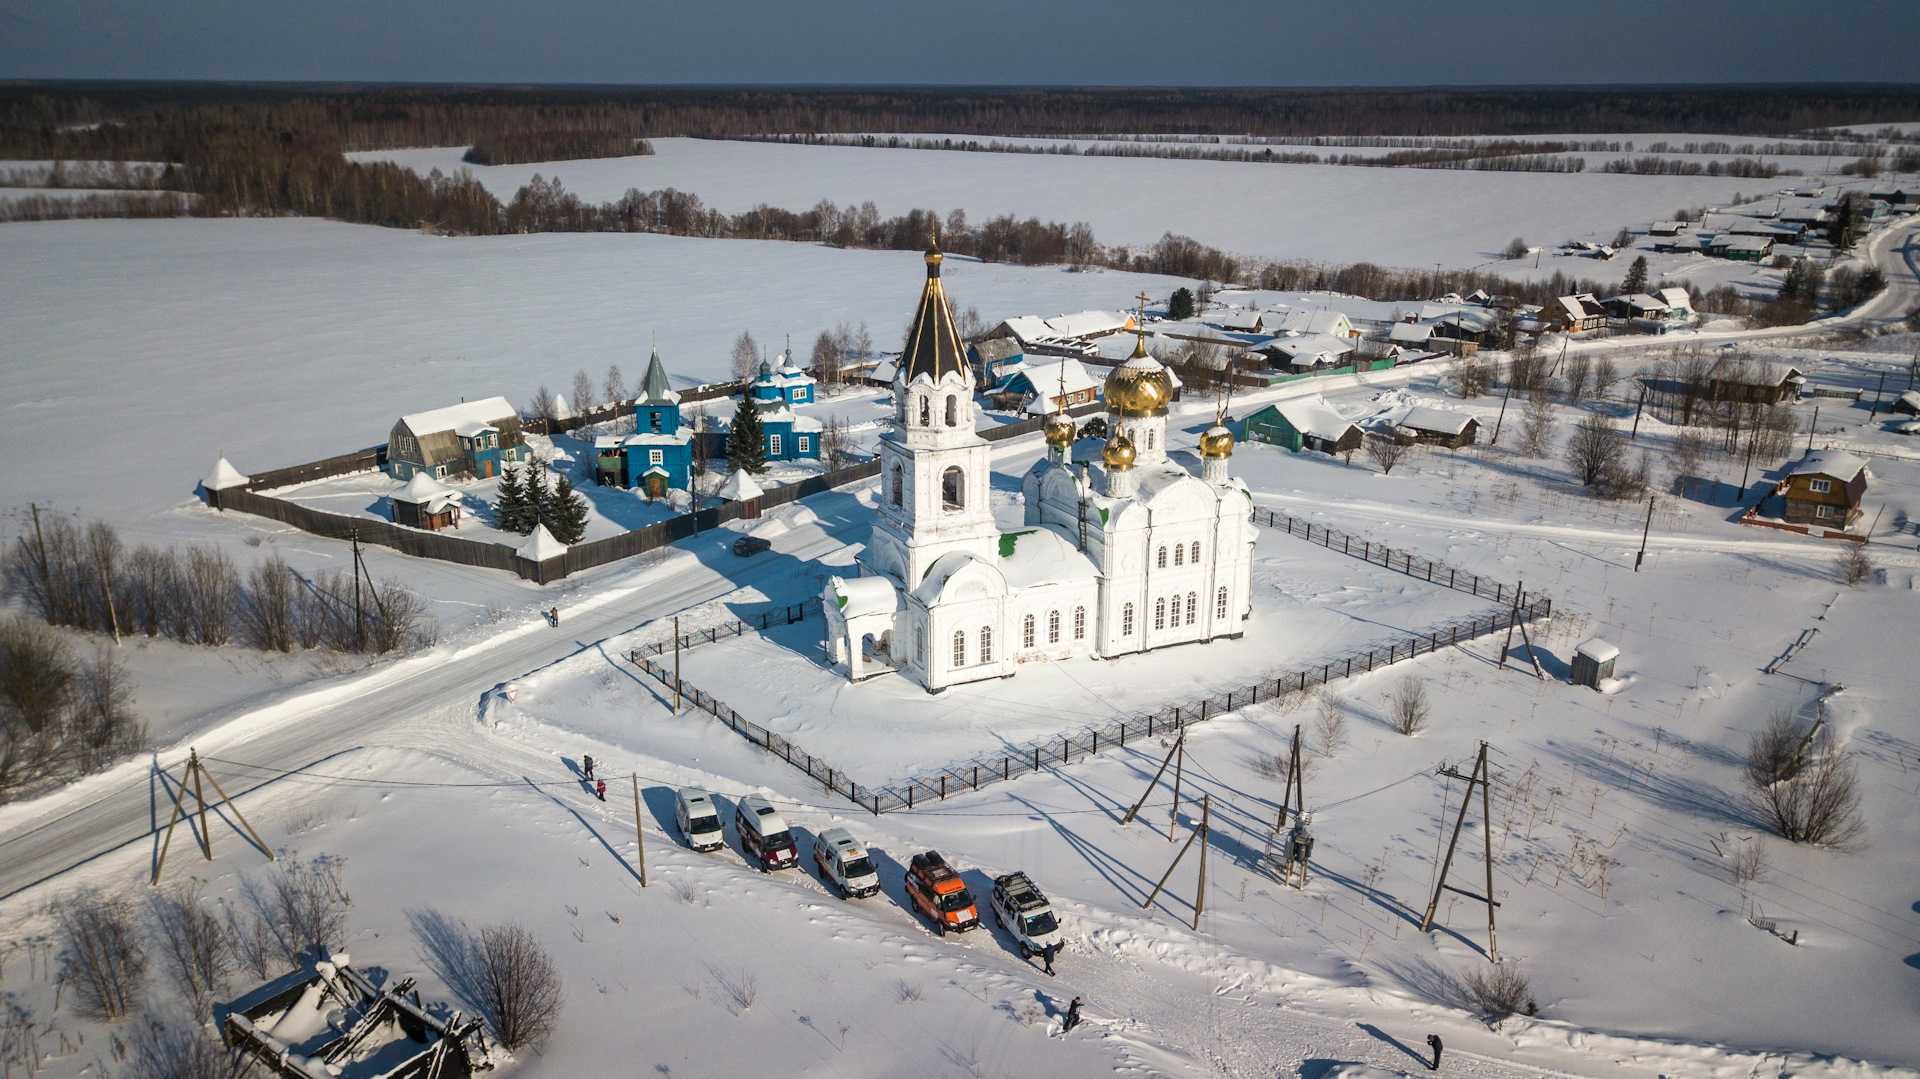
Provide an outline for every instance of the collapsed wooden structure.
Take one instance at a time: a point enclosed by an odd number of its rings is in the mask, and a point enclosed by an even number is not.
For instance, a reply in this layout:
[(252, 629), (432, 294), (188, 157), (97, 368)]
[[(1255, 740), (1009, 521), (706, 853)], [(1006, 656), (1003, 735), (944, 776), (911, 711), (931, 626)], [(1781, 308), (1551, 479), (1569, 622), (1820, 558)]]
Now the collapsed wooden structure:
[(433, 1017), (422, 1004), (409, 977), (382, 991), (351, 967), (348, 955), (336, 954), (257, 988), (226, 1007), (221, 1027), (228, 1045), (249, 1054), (272, 1075), (292, 1079), (467, 1079), (476, 1071), (493, 1067), (479, 1034), (480, 1021), (463, 1019), (457, 1010), (444, 1020)]

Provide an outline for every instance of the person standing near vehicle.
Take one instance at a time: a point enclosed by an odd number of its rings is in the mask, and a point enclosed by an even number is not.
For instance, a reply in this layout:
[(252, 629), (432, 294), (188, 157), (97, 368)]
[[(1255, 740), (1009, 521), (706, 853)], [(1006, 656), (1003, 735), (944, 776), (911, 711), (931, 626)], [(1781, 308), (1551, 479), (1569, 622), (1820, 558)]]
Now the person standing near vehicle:
[(1428, 1034), (1427, 1042), (1433, 1053), (1433, 1059), (1429, 1066), (1429, 1070), (1437, 1071), (1440, 1065), (1443, 1046), (1441, 1037), (1437, 1034)]
[(604, 802), (606, 794), (606, 784), (604, 780), (600, 780), (595, 782), (595, 793), (597, 798)]
[(585, 779), (590, 780), (594, 779), (594, 763), (593, 758), (589, 755), (583, 756), (583, 774)]
[(1053, 961), (1060, 947), (1059, 941), (1054, 941), (1045, 946), (1042, 950), (1044, 972), (1050, 976), (1054, 976)]
[(1070, 1033), (1079, 1023), (1082, 1001), (1077, 995), (1071, 1002), (1062, 1029), (1062, 1034)]

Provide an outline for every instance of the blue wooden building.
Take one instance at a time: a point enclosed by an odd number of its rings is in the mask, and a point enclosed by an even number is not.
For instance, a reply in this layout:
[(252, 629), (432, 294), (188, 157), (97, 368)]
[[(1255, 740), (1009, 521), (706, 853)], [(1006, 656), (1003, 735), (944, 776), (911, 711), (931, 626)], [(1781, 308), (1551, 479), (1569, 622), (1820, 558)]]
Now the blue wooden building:
[(793, 361), (790, 350), (780, 355), (780, 366), (776, 369), (770, 362), (762, 361), (757, 379), (749, 386), (748, 397), (763, 409), (775, 405), (792, 406), (811, 403), (815, 400), (816, 380), (798, 367)]
[(694, 433), (682, 422), (679, 394), (672, 389), (656, 349), (651, 355), (640, 392), (634, 404), (635, 432), (630, 435), (613, 435), (596, 438), (596, 479), (603, 485), (638, 488), (651, 497), (663, 497), (669, 489), (686, 490), (690, 483)]
[(529, 458), (530, 452), (524, 441), (520, 420), (513, 406), (504, 397), (493, 397), (403, 416), (390, 431), (386, 469), (395, 479), (405, 481), (420, 473), (437, 480), (467, 477), (483, 479), (500, 475), (506, 466)]

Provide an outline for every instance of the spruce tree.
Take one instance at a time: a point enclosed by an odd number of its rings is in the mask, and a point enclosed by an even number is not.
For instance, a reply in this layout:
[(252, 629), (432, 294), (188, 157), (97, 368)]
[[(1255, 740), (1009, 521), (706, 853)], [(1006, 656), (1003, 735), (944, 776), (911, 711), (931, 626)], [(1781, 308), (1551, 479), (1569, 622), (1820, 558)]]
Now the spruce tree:
[(1648, 267), (1646, 257), (1642, 255), (1637, 257), (1630, 266), (1622, 287), (1623, 293), (1634, 294), (1644, 293), (1648, 286)]
[(1853, 247), (1855, 240), (1855, 231), (1857, 226), (1856, 205), (1852, 197), (1843, 196), (1834, 208), (1827, 230), (1833, 248), (1837, 251), (1847, 251)]
[(1193, 292), (1184, 287), (1176, 289), (1172, 294), (1168, 306), (1168, 319), (1177, 321), (1193, 317), (1195, 312)]
[(523, 479), (523, 515), (521, 519), (521, 534), (530, 534), (537, 525), (544, 523), (549, 512), (548, 505), (551, 497), (545, 467), (539, 460), (532, 460), (525, 468)]
[(499, 529), (524, 535), (531, 530), (527, 523), (525, 490), (522, 480), (522, 468), (507, 467), (504, 471), (498, 487), (498, 495), (493, 505)]
[(731, 469), (743, 469), (754, 475), (766, 473), (765, 434), (757, 406), (750, 400), (743, 400), (736, 411), (731, 427), (725, 451)]
[(546, 503), (542, 522), (553, 536), (562, 543), (570, 545), (580, 542), (587, 525), (589, 508), (584, 498), (573, 487), (569, 479), (563, 474), (559, 478)]

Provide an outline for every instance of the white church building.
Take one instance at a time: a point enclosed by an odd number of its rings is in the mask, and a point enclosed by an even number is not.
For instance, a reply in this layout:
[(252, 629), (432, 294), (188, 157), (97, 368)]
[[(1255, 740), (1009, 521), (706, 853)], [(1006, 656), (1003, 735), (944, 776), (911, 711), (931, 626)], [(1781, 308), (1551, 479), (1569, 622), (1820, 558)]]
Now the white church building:
[(972, 380), (940, 274), (942, 257), (936, 247), (926, 254), (927, 281), (895, 375), (893, 429), (882, 437), (879, 512), (856, 578), (830, 577), (823, 591), (829, 661), (854, 681), (893, 670), (918, 681), (928, 690), (1015, 674), (1023, 662), (1086, 656), (1112, 658), (1178, 644), (1239, 636), (1248, 613), (1252, 553), (1251, 496), (1242, 482), (1227, 475), (1233, 435), (1217, 422), (1200, 439), (1202, 474), (1196, 477), (1167, 455), (1167, 417), (1173, 381), (1140, 340), (1131, 359), (1114, 369), (1104, 384), (1109, 435), (1097, 470), (1068, 460), (1076, 429), (1070, 417), (1056, 411), (1044, 428), (1049, 452), (1023, 477), (1024, 527), (1003, 533), (990, 507), (990, 444), (976, 434)]

